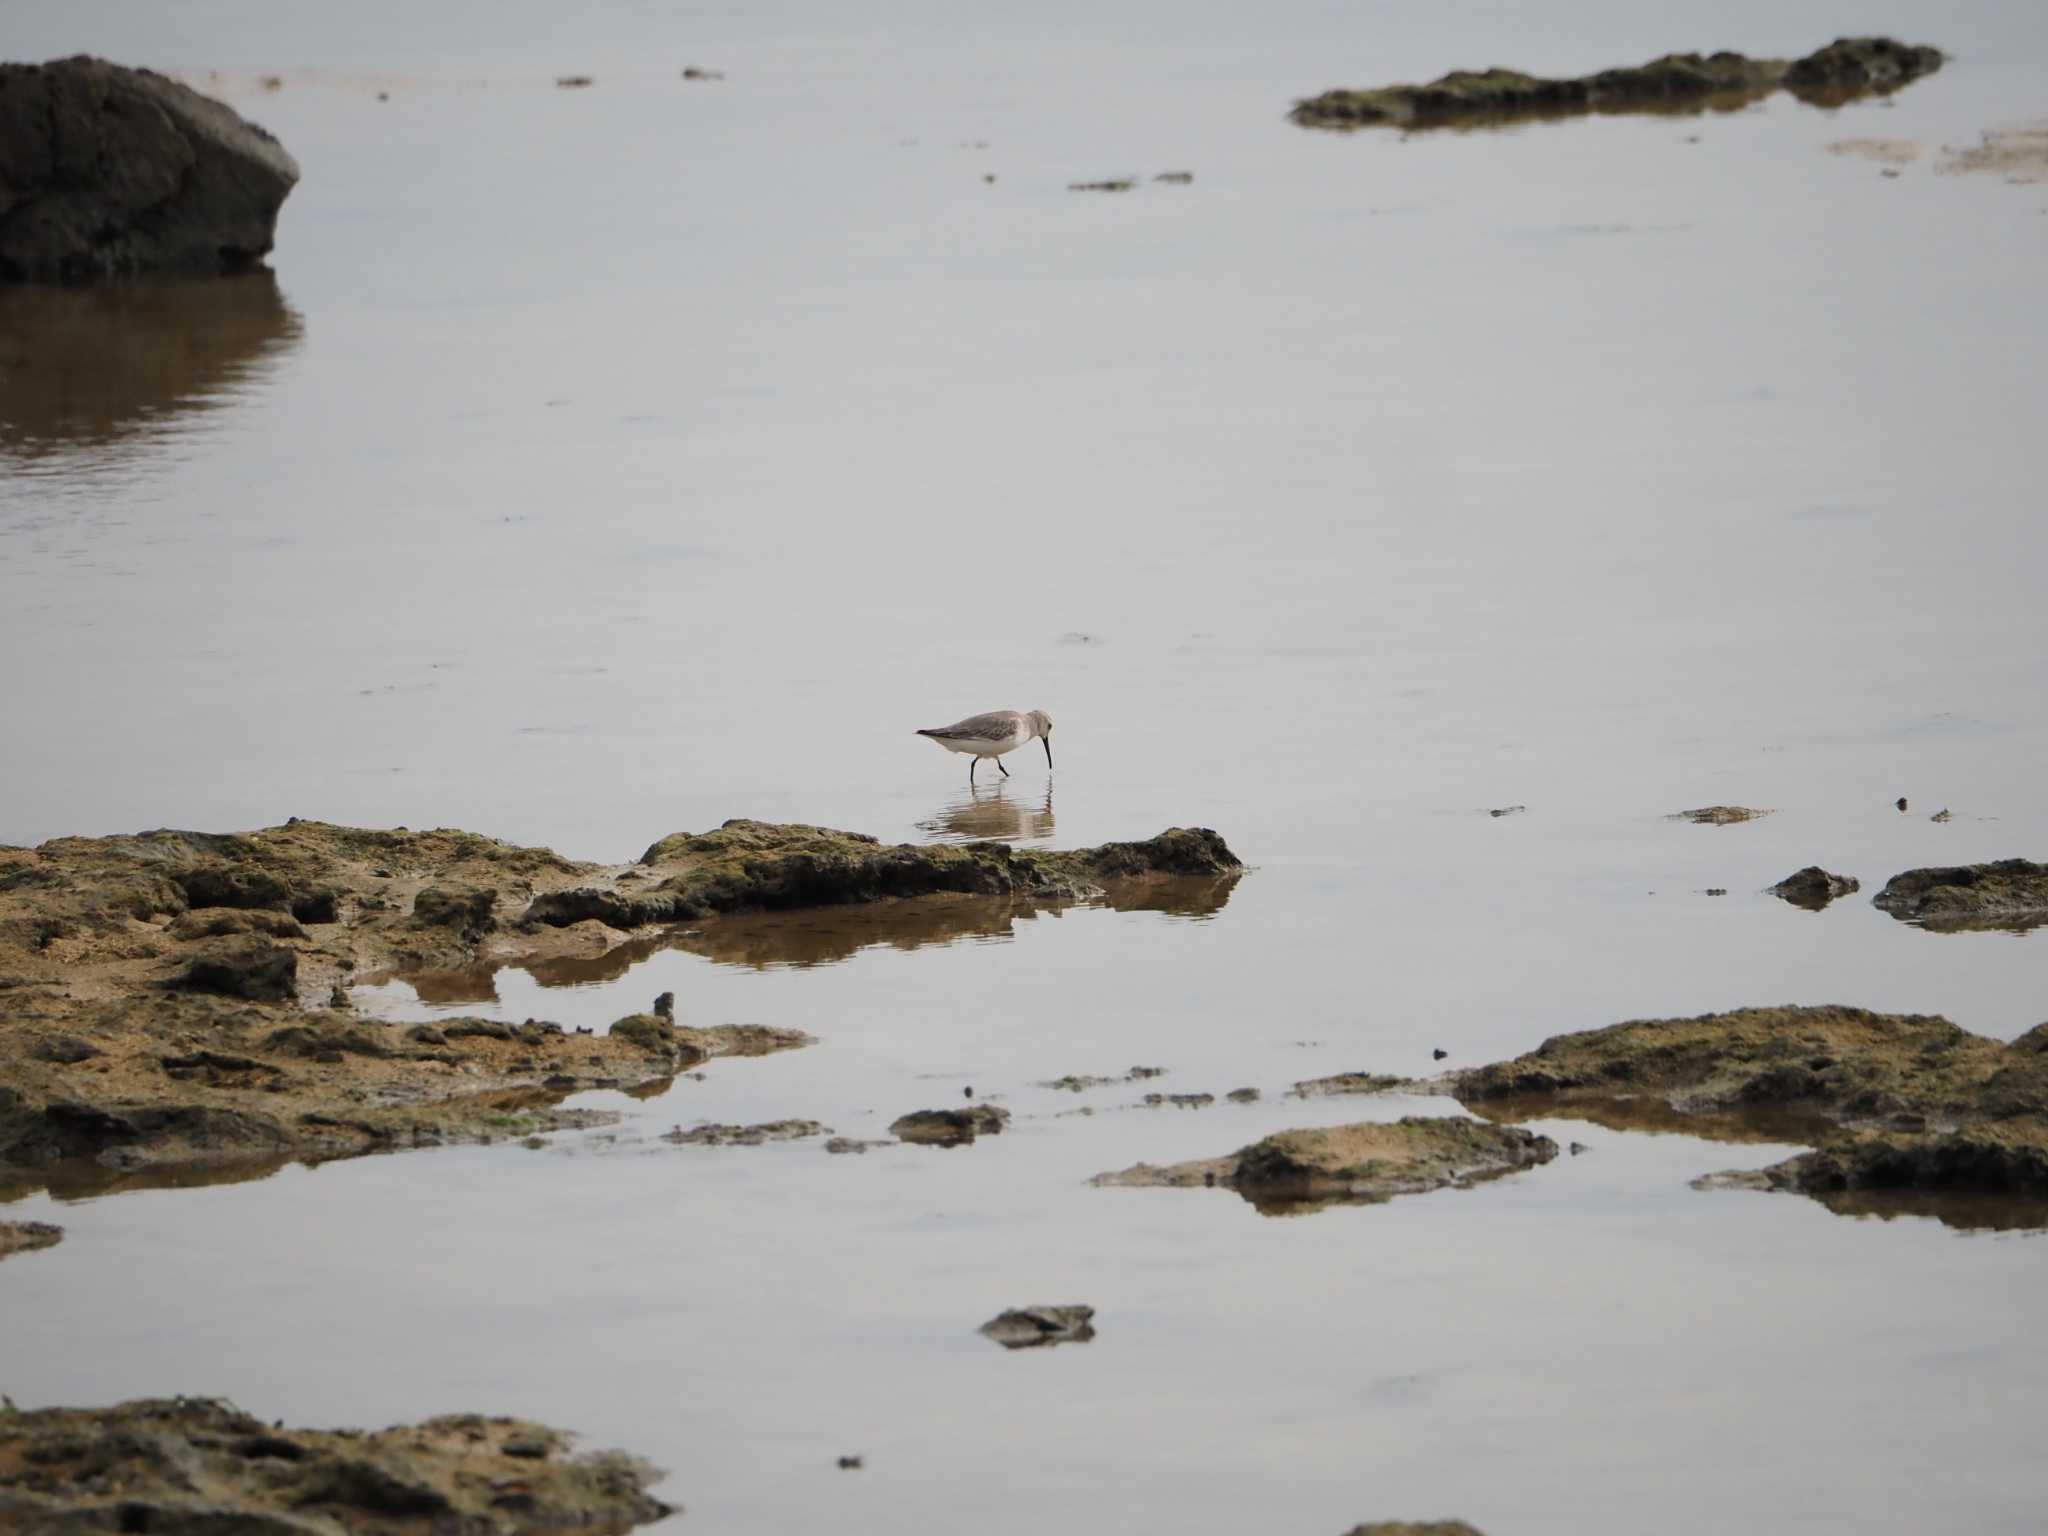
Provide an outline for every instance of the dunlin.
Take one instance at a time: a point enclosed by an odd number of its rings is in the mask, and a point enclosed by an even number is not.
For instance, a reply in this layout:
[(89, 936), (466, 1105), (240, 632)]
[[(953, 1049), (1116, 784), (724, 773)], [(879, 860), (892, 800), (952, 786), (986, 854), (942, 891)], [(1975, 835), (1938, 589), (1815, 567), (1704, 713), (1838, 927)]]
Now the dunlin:
[(971, 755), (970, 784), (980, 760), (993, 759), (1006, 778), (1009, 774), (1000, 757), (1032, 739), (1040, 739), (1044, 744), (1049, 771), (1053, 765), (1050, 744), (1052, 721), (1044, 711), (999, 710), (976, 715), (944, 727), (918, 730), (917, 734), (930, 738), (950, 751)]

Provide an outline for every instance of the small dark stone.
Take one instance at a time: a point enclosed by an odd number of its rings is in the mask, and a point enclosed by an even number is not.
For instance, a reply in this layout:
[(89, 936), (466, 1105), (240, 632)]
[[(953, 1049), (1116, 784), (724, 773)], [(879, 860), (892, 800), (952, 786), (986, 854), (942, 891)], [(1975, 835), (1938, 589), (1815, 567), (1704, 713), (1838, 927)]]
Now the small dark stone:
[(856, 1453), (849, 1455), (841, 1455), (837, 1461), (838, 1467), (843, 1470), (860, 1470), (864, 1465), (864, 1458)]
[(32, 1052), (38, 1059), (57, 1064), (76, 1064), (104, 1054), (99, 1049), (80, 1037), (69, 1035), (56, 1035), (41, 1041)]
[(1900, 796), (1896, 802), (1896, 807), (1899, 812), (1903, 813), (1908, 810), (1908, 799), (1904, 796)]
[(1446, 1059), (1449, 1053), (1445, 1050), (1441, 1048), (1433, 1048), (1432, 1053), (1433, 1059), (1438, 1060)]
[(673, 1021), (675, 1008), (675, 994), (671, 991), (663, 991), (654, 1001), (652, 1010), (655, 1015)]
[(193, 959), (174, 985), (182, 989), (261, 1001), (289, 1002), (295, 995), (297, 960), (296, 952), (254, 937), (219, 942)]

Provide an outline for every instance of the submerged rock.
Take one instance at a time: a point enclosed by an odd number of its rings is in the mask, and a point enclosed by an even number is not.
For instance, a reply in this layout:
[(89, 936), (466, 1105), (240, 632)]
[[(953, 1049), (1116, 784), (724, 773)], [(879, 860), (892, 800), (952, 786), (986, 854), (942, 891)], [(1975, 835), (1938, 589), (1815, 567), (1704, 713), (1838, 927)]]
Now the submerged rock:
[(2048, 921), (2048, 865), (2017, 858), (1975, 865), (1913, 869), (1891, 877), (1872, 903), (1895, 917), (1932, 928), (1955, 928), (2030, 926)]
[(299, 167), (274, 137), (222, 104), (153, 72), (81, 56), (40, 65), (0, 64), (0, 281), (59, 280), (170, 271), (234, 271), (256, 263), (273, 248), (277, 213), (299, 177)]
[(1395, 1122), (1374, 1122), (1281, 1132), (1224, 1157), (1163, 1166), (1144, 1164), (1094, 1178), (1092, 1184), (1119, 1187), (1230, 1187), (1267, 1214), (1286, 1214), (1336, 1203), (1377, 1203), (1402, 1195), (1464, 1185), (1549, 1161), (1558, 1152), (1554, 1141), (1528, 1131), (1464, 1117), (1408, 1117)]
[(1693, 1018), (1637, 1021), (1552, 1038), (1525, 1056), (1451, 1075), (1448, 1089), (1465, 1105), (1506, 1120), (1570, 1113), (1621, 1129), (1675, 1130), (1717, 1139), (1804, 1142), (1816, 1149), (1758, 1173), (1732, 1177), (1740, 1185), (1819, 1193), (1849, 1189), (1942, 1189), (2048, 1195), (2048, 1023), (2007, 1044), (1971, 1033), (1940, 1017), (1887, 1015), (1849, 1007), (1749, 1008)]
[(687, 1132), (676, 1126), (660, 1139), (680, 1145), (759, 1145), (769, 1141), (788, 1141), (824, 1134), (827, 1128), (818, 1122), (806, 1120), (783, 1120), (750, 1125), (702, 1123)]
[(1802, 868), (1770, 888), (1767, 892), (1794, 905), (1813, 911), (1820, 911), (1836, 898), (1860, 890), (1860, 882), (1854, 877), (1833, 874), (1816, 865)]
[(982, 1325), (978, 1331), (1009, 1349), (1037, 1347), (1092, 1340), (1095, 1332), (1092, 1326), (1094, 1308), (1084, 1305), (1057, 1305), (1009, 1309)]
[(1002, 1131), (1010, 1116), (1008, 1111), (992, 1105), (977, 1105), (968, 1108), (917, 1111), (900, 1117), (889, 1126), (891, 1133), (903, 1141), (931, 1145), (953, 1146), (970, 1143), (982, 1134), (994, 1135)]
[(1676, 813), (1669, 819), (1686, 821), (1701, 825), (1727, 825), (1738, 824), (1770, 815), (1772, 811), (1739, 806), (1715, 805)]
[[(0, 1261), (16, 1254), (34, 1251), (56, 1245), (65, 1236), (62, 1226), (36, 1221), (0, 1222)], [(5, 1513), (4, 1501), (0, 1501), (0, 1515)]]
[(525, 1421), (463, 1413), (379, 1431), (290, 1429), (263, 1422), (220, 1399), (135, 1400), (104, 1409), (49, 1408), (0, 1414), (0, 1528), (29, 1531), (225, 1533), (384, 1536), (401, 1531), (461, 1533), (465, 1536), (513, 1536), (568, 1529), (626, 1530), (676, 1512), (645, 1491), (663, 1474), (639, 1459), (612, 1450), (571, 1456), (567, 1434)]
[(1409, 1080), (1396, 1076), (1363, 1072), (1346, 1072), (1322, 1078), (1295, 1082), (1292, 1093), (1301, 1097), (1315, 1097), (1360, 1094), (1380, 1094), (1409, 1087)]
[(1290, 116), (1305, 127), (1350, 129), (1375, 125), (1417, 129), (1597, 113), (1695, 112), (1738, 108), (1784, 87), (1810, 102), (1833, 105), (1863, 93), (1891, 91), (1939, 67), (1944, 58), (1938, 49), (1905, 45), (1886, 38), (1842, 39), (1801, 60), (1756, 59), (1734, 52), (1670, 54), (1640, 66), (1608, 69), (1580, 77), (1546, 78), (1501, 68), (1452, 72), (1428, 84), (1403, 84), (1368, 90), (1334, 90), (1297, 102)]

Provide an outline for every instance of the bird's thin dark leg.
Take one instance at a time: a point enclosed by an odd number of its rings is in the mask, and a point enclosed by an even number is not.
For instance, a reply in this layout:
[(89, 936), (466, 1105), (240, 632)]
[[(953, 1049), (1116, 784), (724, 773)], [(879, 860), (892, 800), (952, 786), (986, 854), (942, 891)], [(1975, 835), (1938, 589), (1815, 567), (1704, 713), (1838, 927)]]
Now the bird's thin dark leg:
[(975, 782), (975, 771), (978, 765), (979, 757), (970, 757), (970, 786)]
[(999, 770), (1006, 779), (1009, 775), (1007, 769), (1002, 763), (1000, 758), (995, 759)]

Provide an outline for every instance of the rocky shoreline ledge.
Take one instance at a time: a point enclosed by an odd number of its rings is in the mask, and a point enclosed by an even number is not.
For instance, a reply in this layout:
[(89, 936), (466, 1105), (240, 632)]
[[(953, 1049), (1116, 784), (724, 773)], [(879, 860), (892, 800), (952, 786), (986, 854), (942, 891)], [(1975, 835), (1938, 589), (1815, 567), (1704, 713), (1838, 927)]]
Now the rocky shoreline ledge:
[(160, 831), (127, 836), (57, 839), (32, 849), (0, 849), (0, 1198), (45, 1185), (77, 1192), (153, 1181), (172, 1168), (265, 1171), (283, 1162), (533, 1133), (610, 1117), (560, 1107), (567, 1095), (590, 1088), (654, 1089), (678, 1073), (717, 1057), (757, 1055), (809, 1043), (801, 1033), (758, 1026), (690, 1027), (653, 1014), (633, 1015), (603, 1034), (568, 1033), (553, 1023), (458, 1019), (404, 1029), (359, 1017), (348, 1005), (348, 987), (374, 978), (507, 960), (592, 959), (682, 920), (948, 895), (990, 895), (1049, 902), (1089, 900), (1165, 877), (1235, 878), (1243, 866), (1213, 831), (1173, 829), (1149, 840), (1059, 853), (991, 845), (890, 847), (860, 834), (736, 819), (710, 833), (664, 837), (631, 865), (597, 865), (460, 831), (366, 830), (298, 820), (246, 835)]
[(132, 1401), (105, 1408), (0, 1409), (0, 1530), (59, 1532), (301, 1533), (305, 1536), (378, 1536), (401, 1531), (460, 1533), (464, 1536), (513, 1536), (565, 1530), (620, 1533), (677, 1512), (645, 1491), (665, 1474), (638, 1459), (613, 1450), (570, 1455), (568, 1434), (519, 1419), (462, 1414), (377, 1431), (292, 1429), (258, 1420), (223, 1400), (181, 1397)]

